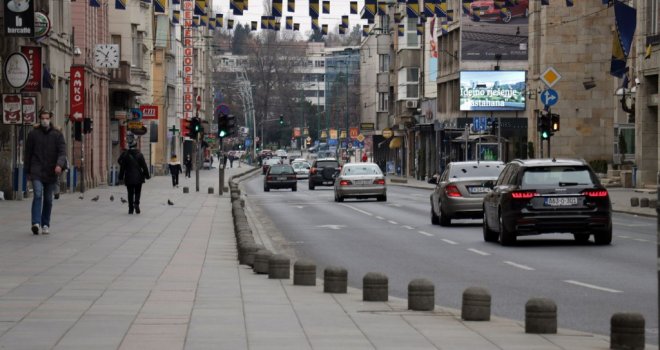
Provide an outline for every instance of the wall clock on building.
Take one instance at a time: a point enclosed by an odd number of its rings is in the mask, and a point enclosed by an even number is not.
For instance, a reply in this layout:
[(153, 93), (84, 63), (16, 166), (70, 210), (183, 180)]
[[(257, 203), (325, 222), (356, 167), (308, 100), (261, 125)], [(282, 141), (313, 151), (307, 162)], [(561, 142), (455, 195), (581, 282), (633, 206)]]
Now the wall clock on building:
[(119, 45), (113, 44), (98, 44), (95, 48), (94, 54), (95, 64), (96, 67), (111, 68), (119, 68)]

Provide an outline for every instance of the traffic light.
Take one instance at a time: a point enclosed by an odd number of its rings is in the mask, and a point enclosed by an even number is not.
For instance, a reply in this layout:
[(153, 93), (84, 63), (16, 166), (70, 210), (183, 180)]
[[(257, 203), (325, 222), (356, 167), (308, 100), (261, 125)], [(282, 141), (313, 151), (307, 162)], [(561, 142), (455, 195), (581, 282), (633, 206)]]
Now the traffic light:
[(279, 117), (279, 124), (280, 126), (284, 126), (284, 117), (285, 116), (281, 115)]
[(194, 117), (193, 120), (193, 127), (195, 135), (196, 136), (200, 134), (203, 134), (204, 132), (203, 126), (200, 119), (198, 117)]
[(551, 130), (554, 134), (554, 132), (558, 132), (560, 129), (560, 116), (557, 114), (551, 114)]
[(544, 111), (539, 114), (537, 125), (538, 130), (541, 134), (541, 138), (544, 140), (548, 140), (552, 135), (551, 130), (550, 119), (551, 119), (549, 114), (545, 111)]
[(227, 130), (227, 135), (230, 136), (234, 135), (236, 131), (236, 123), (235, 116), (231, 114), (229, 114), (226, 119), (227, 121), (227, 126), (226, 124)]
[(235, 116), (231, 114), (227, 115), (220, 113), (217, 115), (218, 127), (218, 136), (221, 138), (230, 137), (235, 131)]
[(201, 122), (199, 118), (195, 117), (191, 119), (186, 122), (185, 127), (185, 131), (184, 135), (192, 139), (196, 139), (197, 138), (197, 134), (201, 129)]

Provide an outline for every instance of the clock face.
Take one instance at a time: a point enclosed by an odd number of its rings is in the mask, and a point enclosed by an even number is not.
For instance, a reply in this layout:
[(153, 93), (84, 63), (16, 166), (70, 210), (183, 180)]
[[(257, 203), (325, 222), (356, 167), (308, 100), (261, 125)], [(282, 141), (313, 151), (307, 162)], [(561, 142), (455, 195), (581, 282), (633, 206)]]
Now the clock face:
[(107, 44), (100, 44), (96, 45), (94, 53), (95, 62), (95, 66), (99, 67), (110, 68), (119, 68), (119, 45)]

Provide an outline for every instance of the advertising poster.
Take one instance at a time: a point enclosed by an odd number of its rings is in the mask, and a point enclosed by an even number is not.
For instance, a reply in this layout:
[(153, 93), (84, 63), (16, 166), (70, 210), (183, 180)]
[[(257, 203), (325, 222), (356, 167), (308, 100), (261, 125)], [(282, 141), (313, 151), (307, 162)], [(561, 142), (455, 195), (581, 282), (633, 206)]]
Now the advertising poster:
[(4, 24), (5, 28), (4, 32), (6, 36), (19, 37), (34, 37), (34, 26), (35, 22), (34, 13), (34, 0), (4, 0)]
[(32, 96), (24, 96), (22, 100), (23, 124), (27, 125), (31, 125), (36, 123), (36, 97)]
[(84, 66), (71, 66), (70, 71), (71, 80), (70, 85), (70, 114), (72, 118), (76, 121), (82, 121), (85, 112), (84, 99)]
[(529, 0), (511, 0), (504, 2), (488, 0), (476, 0), (464, 5), (468, 7), (461, 12), (461, 60), (499, 60), (527, 60)]
[(27, 83), (22, 90), (24, 92), (41, 92), (41, 79), (42, 75), (41, 68), (41, 47), (31, 46), (21, 46), (21, 52), (27, 57), (29, 68), (29, 75)]
[(428, 75), (428, 79), (425, 79), (426, 84), (425, 91), (428, 96), (424, 97), (435, 97), (437, 89), (436, 86), (438, 63), (438, 54), (437, 43), (435, 34), (436, 30), (436, 18), (434, 17), (429, 21), (427, 21), (426, 26), (427, 33), (426, 38), (425, 48), (424, 52), (426, 56), (426, 65), (425, 69)]
[(3, 121), (3, 124), (22, 124), (22, 98), (20, 94), (3, 94), (2, 97)]
[(525, 110), (525, 91), (526, 71), (460, 71), (460, 111), (520, 111)]

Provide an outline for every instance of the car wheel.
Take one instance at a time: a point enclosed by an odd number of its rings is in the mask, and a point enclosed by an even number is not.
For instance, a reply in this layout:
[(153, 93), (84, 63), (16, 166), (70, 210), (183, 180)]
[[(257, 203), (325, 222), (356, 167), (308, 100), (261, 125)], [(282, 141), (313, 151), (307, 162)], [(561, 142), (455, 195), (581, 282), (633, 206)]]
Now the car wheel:
[(434, 225), (438, 225), (440, 222), (440, 220), (438, 216), (436, 215), (434, 209), (433, 211), (433, 206), (431, 206), (431, 223)]
[(377, 197), (377, 201), (383, 202), (387, 201), (387, 197), (386, 195), (382, 195)]
[(293, 192), (297, 191), (297, 186), (293, 186), (292, 189), (292, 191), (295, 191)]
[(270, 188), (266, 186), (264, 186), (264, 190), (265, 192), (269, 192), (270, 190)]
[(344, 201), (344, 197), (343, 197), (340, 195), (338, 195), (337, 198), (337, 202), (342, 202)]
[(510, 246), (515, 244), (517, 239), (515, 232), (513, 232), (507, 231), (503, 223), (503, 220), (501, 212), (499, 214), (499, 240), (501, 245), (504, 246)]
[(482, 224), (483, 230), (483, 235), (484, 241), (489, 242), (497, 242), (498, 240), (498, 233), (490, 229), (487, 222), (485, 209), (484, 207), (483, 222), (483, 226)]
[(586, 243), (589, 241), (590, 235), (591, 234), (578, 233), (574, 233), (573, 236), (574, 236), (574, 240), (579, 243)]
[(612, 240), (612, 230), (611, 225), (608, 229), (600, 231), (595, 231), (594, 234), (594, 240), (596, 244), (601, 245), (607, 245), (611, 244)]
[(451, 218), (448, 216), (443, 212), (441, 204), (439, 202), (439, 212), (440, 210), (439, 222), (440, 226), (450, 226), (451, 224)]

